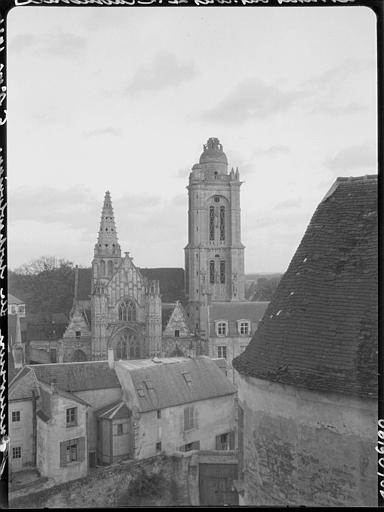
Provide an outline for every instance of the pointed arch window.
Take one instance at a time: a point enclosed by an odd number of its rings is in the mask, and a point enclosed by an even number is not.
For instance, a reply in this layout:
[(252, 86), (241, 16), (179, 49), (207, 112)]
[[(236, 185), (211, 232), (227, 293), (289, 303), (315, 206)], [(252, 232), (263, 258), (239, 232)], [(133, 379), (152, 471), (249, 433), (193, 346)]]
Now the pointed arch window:
[(103, 277), (106, 275), (105, 271), (106, 273), (106, 268), (105, 261), (103, 260), (101, 260), (100, 267), (100, 273), (101, 277)]
[(225, 208), (226, 207), (222, 206), (220, 208), (220, 240), (223, 241), (225, 240)]
[(120, 303), (118, 311), (119, 315), (119, 320), (122, 321), (135, 321), (136, 319), (136, 307), (133, 301), (131, 300), (125, 300), (124, 302)]
[(110, 259), (107, 263), (107, 265), (108, 275), (111, 276), (113, 272), (113, 263)]
[(215, 281), (215, 263), (212, 259), (210, 262), (210, 282), (212, 285)]
[(115, 348), (115, 355), (116, 359), (141, 359), (140, 346), (140, 342), (138, 338), (135, 333), (127, 329), (128, 330), (124, 330), (117, 342)]
[(122, 360), (128, 359), (128, 340), (125, 338), (120, 338), (118, 342), (117, 343), (115, 351), (116, 355), (116, 359), (124, 359)]
[(209, 240), (212, 241), (214, 240), (214, 231), (215, 233), (214, 220), (215, 217), (214, 212), (214, 207), (212, 206), (210, 206), (209, 213)]

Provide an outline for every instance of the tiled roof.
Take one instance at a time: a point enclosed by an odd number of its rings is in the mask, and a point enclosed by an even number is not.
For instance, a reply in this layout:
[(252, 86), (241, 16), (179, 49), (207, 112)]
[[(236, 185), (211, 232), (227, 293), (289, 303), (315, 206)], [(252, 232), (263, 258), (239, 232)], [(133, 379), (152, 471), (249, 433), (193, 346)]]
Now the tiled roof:
[(223, 319), (230, 321), (234, 321), (242, 319), (246, 319), (255, 322), (261, 320), (268, 306), (269, 302), (252, 302), (244, 301), (242, 302), (213, 302), (210, 307), (210, 320), (213, 321)]
[(316, 210), (286, 273), (283, 277), (263, 319), (246, 350), (233, 361), (233, 365), (241, 374), (318, 391), (333, 392), (362, 397), (377, 397), (377, 345), (378, 341), (377, 324), (378, 306), (377, 301), (378, 287), (377, 250), (377, 176), (367, 176), (359, 178), (338, 178), (333, 186)]
[(8, 392), (8, 400), (27, 400), (32, 398), (32, 393), (34, 390), (37, 396), (38, 394), (38, 385), (35, 376), (33, 372), (30, 368), (24, 367), (17, 375), (9, 385)]
[(145, 412), (152, 410), (166, 408), (174, 406), (236, 393), (236, 389), (215, 362), (207, 357), (200, 357), (196, 358), (168, 358), (158, 359), (156, 363), (150, 360), (122, 361), (117, 362), (115, 368), (124, 389), (124, 372), (129, 372), (135, 389), (140, 411)]
[(107, 361), (97, 361), (91, 362), (87, 362), (65, 363), (30, 365), (35, 372), (37, 379), (48, 384), (56, 380), (58, 388), (66, 391), (73, 392), (87, 390), (103, 389), (121, 387), (114, 370), (110, 369)]
[(24, 302), (15, 296), (9, 293), (8, 294), (8, 304), (24, 304)]

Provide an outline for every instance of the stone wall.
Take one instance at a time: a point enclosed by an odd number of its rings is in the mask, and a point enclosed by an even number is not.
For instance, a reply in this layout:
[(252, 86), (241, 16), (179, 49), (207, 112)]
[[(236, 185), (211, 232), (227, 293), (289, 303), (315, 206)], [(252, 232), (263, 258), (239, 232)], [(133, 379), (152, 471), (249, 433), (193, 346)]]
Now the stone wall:
[(364, 506), (377, 506), (377, 455), (375, 448), (377, 433), (377, 403), (373, 400), (360, 400), (336, 394), (327, 395), (248, 377), (237, 377), (239, 402), (244, 412), (244, 444), (243, 448), (245, 492), (241, 504), (247, 505)]

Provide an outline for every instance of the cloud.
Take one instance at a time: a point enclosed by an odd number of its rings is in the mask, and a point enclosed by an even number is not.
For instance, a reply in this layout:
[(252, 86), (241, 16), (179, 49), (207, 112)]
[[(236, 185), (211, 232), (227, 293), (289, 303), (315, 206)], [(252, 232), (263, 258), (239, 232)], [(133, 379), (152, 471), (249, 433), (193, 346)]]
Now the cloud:
[(273, 145), (267, 148), (259, 148), (255, 150), (252, 154), (252, 155), (256, 157), (261, 156), (270, 156), (272, 157), (277, 156), (281, 154), (287, 154), (291, 151), (290, 150), (288, 146), (282, 145), (278, 144), (280, 145)]
[(313, 77), (302, 84), (306, 88), (311, 89), (324, 90), (324, 88), (329, 88), (347, 79), (351, 75), (361, 72), (372, 71), (375, 69), (375, 63), (373, 60), (363, 59), (347, 59), (339, 65), (331, 68)]
[(313, 111), (320, 111), (328, 114), (337, 116), (348, 115), (352, 115), (362, 111), (367, 110), (367, 107), (362, 105), (355, 102), (352, 102), (345, 105), (332, 105), (325, 103), (319, 103), (315, 108), (314, 106)]
[(40, 35), (28, 34), (21, 34), (13, 38), (9, 44), (10, 51), (14, 53), (20, 53), (27, 52), (41, 55), (50, 56), (73, 60), (84, 55), (87, 45), (86, 38), (59, 29), (52, 32)]
[(302, 101), (301, 100), (310, 93), (307, 91), (285, 91), (276, 86), (268, 84), (257, 78), (248, 78), (239, 84), (220, 102), (210, 110), (206, 111), (202, 116), (202, 120), (218, 122), (230, 124), (239, 124), (247, 121), (251, 119), (264, 119), (286, 111)]
[(344, 171), (348, 172), (351, 170), (361, 169), (365, 173), (376, 171), (377, 165), (377, 158), (375, 149), (371, 146), (364, 144), (362, 145), (356, 145), (345, 148), (337, 153), (331, 158), (325, 161), (325, 166), (329, 169), (334, 172)]
[(275, 205), (275, 209), (279, 210), (280, 209), (287, 209), (296, 208), (300, 207), (302, 203), (302, 199), (300, 198), (296, 199), (290, 199), (280, 202)]
[(174, 55), (168, 52), (159, 52), (154, 58), (152, 62), (149, 66), (144, 66), (139, 68), (131, 80), (126, 88), (126, 93), (135, 94), (147, 91), (161, 90), (173, 86), (177, 86), (184, 82), (192, 79), (198, 74), (193, 63), (183, 63), (178, 61)]
[(91, 137), (95, 137), (108, 135), (113, 136), (121, 136), (121, 131), (109, 126), (106, 127), (98, 128), (91, 130), (85, 131), (83, 132), (84, 136), (88, 138)]

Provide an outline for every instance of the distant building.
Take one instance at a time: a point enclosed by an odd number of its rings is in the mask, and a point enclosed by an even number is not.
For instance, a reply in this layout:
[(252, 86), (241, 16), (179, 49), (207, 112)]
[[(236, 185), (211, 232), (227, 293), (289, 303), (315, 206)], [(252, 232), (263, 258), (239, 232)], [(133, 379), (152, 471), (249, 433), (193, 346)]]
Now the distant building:
[(209, 326), (208, 335), (209, 356), (212, 358), (225, 358), (228, 364), (228, 376), (233, 379), (232, 360), (245, 350), (258, 327), (261, 320), (268, 306), (269, 302), (247, 302), (243, 301), (238, 303), (219, 302), (215, 302), (208, 306), (208, 312), (207, 317)]
[(133, 263), (133, 259), (127, 251), (122, 258), (120, 246), (118, 242), (112, 205), (109, 192), (107, 192), (104, 199), (99, 232), (92, 263), (91, 321), (92, 339), (92, 359), (97, 360), (105, 359), (109, 348), (113, 348), (116, 359), (134, 359), (150, 357), (160, 354), (161, 346), (161, 303), (159, 281), (147, 279)]
[(198, 164), (194, 165), (190, 174), (188, 189), (189, 201), (188, 224), (188, 243), (185, 249), (185, 278), (187, 301), (187, 312), (193, 328), (205, 339), (207, 334), (207, 305), (216, 302), (235, 302), (244, 301), (244, 247), (241, 241), (240, 195), (241, 183), (238, 170), (232, 169), (228, 174), (228, 161), (219, 140), (211, 137), (205, 145)]
[(9, 314), (13, 315), (18, 314), (19, 318), (25, 318), (26, 311), (25, 304), (22, 300), (9, 293), (8, 294), (8, 314)]
[(163, 328), (162, 341), (162, 357), (167, 357), (188, 356), (195, 357), (204, 354), (204, 345), (201, 340), (190, 327), (190, 323), (183, 306), (178, 300), (175, 304), (162, 304), (162, 324)]
[(354, 178), (338, 178), (316, 210), (301, 242), (249, 346), (232, 364), (236, 370), (239, 398), (239, 460), (240, 480), (237, 485), (244, 505), (304, 506), (377, 506), (377, 403), (378, 381), (377, 356), (378, 342), (377, 319), (378, 311), (377, 176), (365, 176)]

